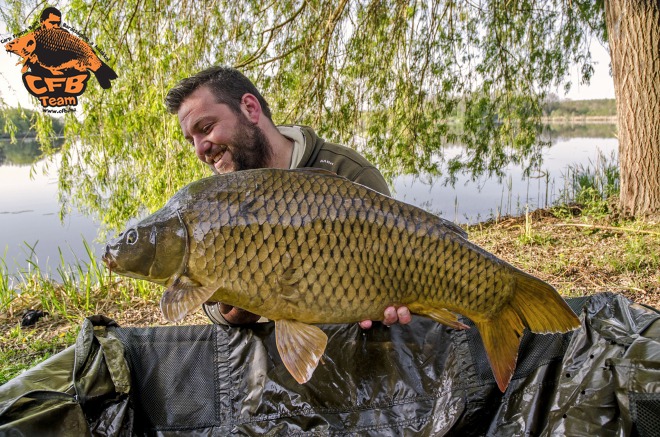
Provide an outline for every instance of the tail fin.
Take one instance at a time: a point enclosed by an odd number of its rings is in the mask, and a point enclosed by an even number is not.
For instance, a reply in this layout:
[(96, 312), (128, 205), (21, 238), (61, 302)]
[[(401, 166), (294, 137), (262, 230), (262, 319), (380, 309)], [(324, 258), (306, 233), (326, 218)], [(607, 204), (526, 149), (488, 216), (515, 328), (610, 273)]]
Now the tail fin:
[(570, 331), (579, 327), (580, 323), (579, 319), (564, 300), (552, 286), (526, 273), (519, 271), (513, 271), (516, 279), (516, 288), (510, 303), (527, 327), (534, 333), (562, 333)]
[(516, 285), (510, 301), (503, 307), (494, 319), (476, 322), (479, 331), (492, 369), (499, 388), (503, 393), (506, 389), (515, 370), (519, 347), (522, 334), (525, 327), (536, 333), (550, 333), (567, 332), (580, 326), (579, 320), (575, 314), (552, 286), (530, 275), (517, 270), (513, 272)]
[(101, 65), (94, 73), (100, 85), (103, 89), (109, 89), (111, 86), (111, 80), (117, 79), (117, 74), (106, 64), (102, 62)]

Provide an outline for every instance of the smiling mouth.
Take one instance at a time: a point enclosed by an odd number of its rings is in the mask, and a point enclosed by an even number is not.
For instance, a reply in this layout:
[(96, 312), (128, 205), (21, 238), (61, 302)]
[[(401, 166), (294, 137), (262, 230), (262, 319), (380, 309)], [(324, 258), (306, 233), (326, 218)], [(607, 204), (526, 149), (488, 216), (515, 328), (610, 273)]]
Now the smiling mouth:
[(218, 163), (222, 159), (228, 148), (226, 146), (221, 148), (220, 148), (218, 152), (214, 155), (210, 155), (206, 157), (206, 162), (209, 164), (214, 165)]

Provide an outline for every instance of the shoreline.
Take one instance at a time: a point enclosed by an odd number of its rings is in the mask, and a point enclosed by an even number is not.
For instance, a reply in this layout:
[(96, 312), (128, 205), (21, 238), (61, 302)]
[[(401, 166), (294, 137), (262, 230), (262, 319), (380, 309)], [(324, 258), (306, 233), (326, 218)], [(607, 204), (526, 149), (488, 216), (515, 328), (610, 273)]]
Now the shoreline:
[(618, 119), (616, 115), (612, 116), (583, 116), (575, 117), (577, 116), (555, 117), (542, 117), (541, 121), (545, 124), (559, 124), (563, 125), (565, 124), (574, 125), (605, 124), (605, 125), (610, 124), (615, 125), (618, 123)]

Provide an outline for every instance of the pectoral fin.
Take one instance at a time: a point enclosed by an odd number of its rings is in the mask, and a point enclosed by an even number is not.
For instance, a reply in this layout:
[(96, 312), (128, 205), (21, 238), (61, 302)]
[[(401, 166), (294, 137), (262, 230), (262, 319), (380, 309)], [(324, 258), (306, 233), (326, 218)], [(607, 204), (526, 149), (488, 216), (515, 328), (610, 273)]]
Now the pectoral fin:
[(167, 320), (175, 322), (181, 320), (190, 312), (199, 307), (211, 297), (216, 290), (216, 287), (209, 286), (205, 287), (197, 286), (177, 280), (173, 285), (168, 288), (162, 296), (160, 304), (162, 313)]
[(409, 310), (414, 313), (427, 316), (436, 321), (437, 322), (458, 330), (469, 329), (469, 327), (459, 321), (457, 315), (444, 308), (424, 306), (416, 303), (408, 305)]
[(289, 320), (277, 320), (275, 323), (275, 329), (277, 349), (284, 364), (287, 369), (296, 381), (301, 384), (306, 383), (311, 377), (318, 364), (319, 361), (325, 350), (327, 343), (327, 335), (318, 327), (300, 322)]

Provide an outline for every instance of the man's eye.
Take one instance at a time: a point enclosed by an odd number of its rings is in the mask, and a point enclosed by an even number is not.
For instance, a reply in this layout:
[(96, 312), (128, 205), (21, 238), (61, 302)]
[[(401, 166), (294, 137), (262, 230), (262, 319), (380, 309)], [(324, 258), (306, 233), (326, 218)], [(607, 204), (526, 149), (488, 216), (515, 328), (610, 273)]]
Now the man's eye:
[(210, 124), (208, 125), (207, 125), (202, 128), (202, 132), (206, 134), (211, 130), (211, 126), (213, 125)]

